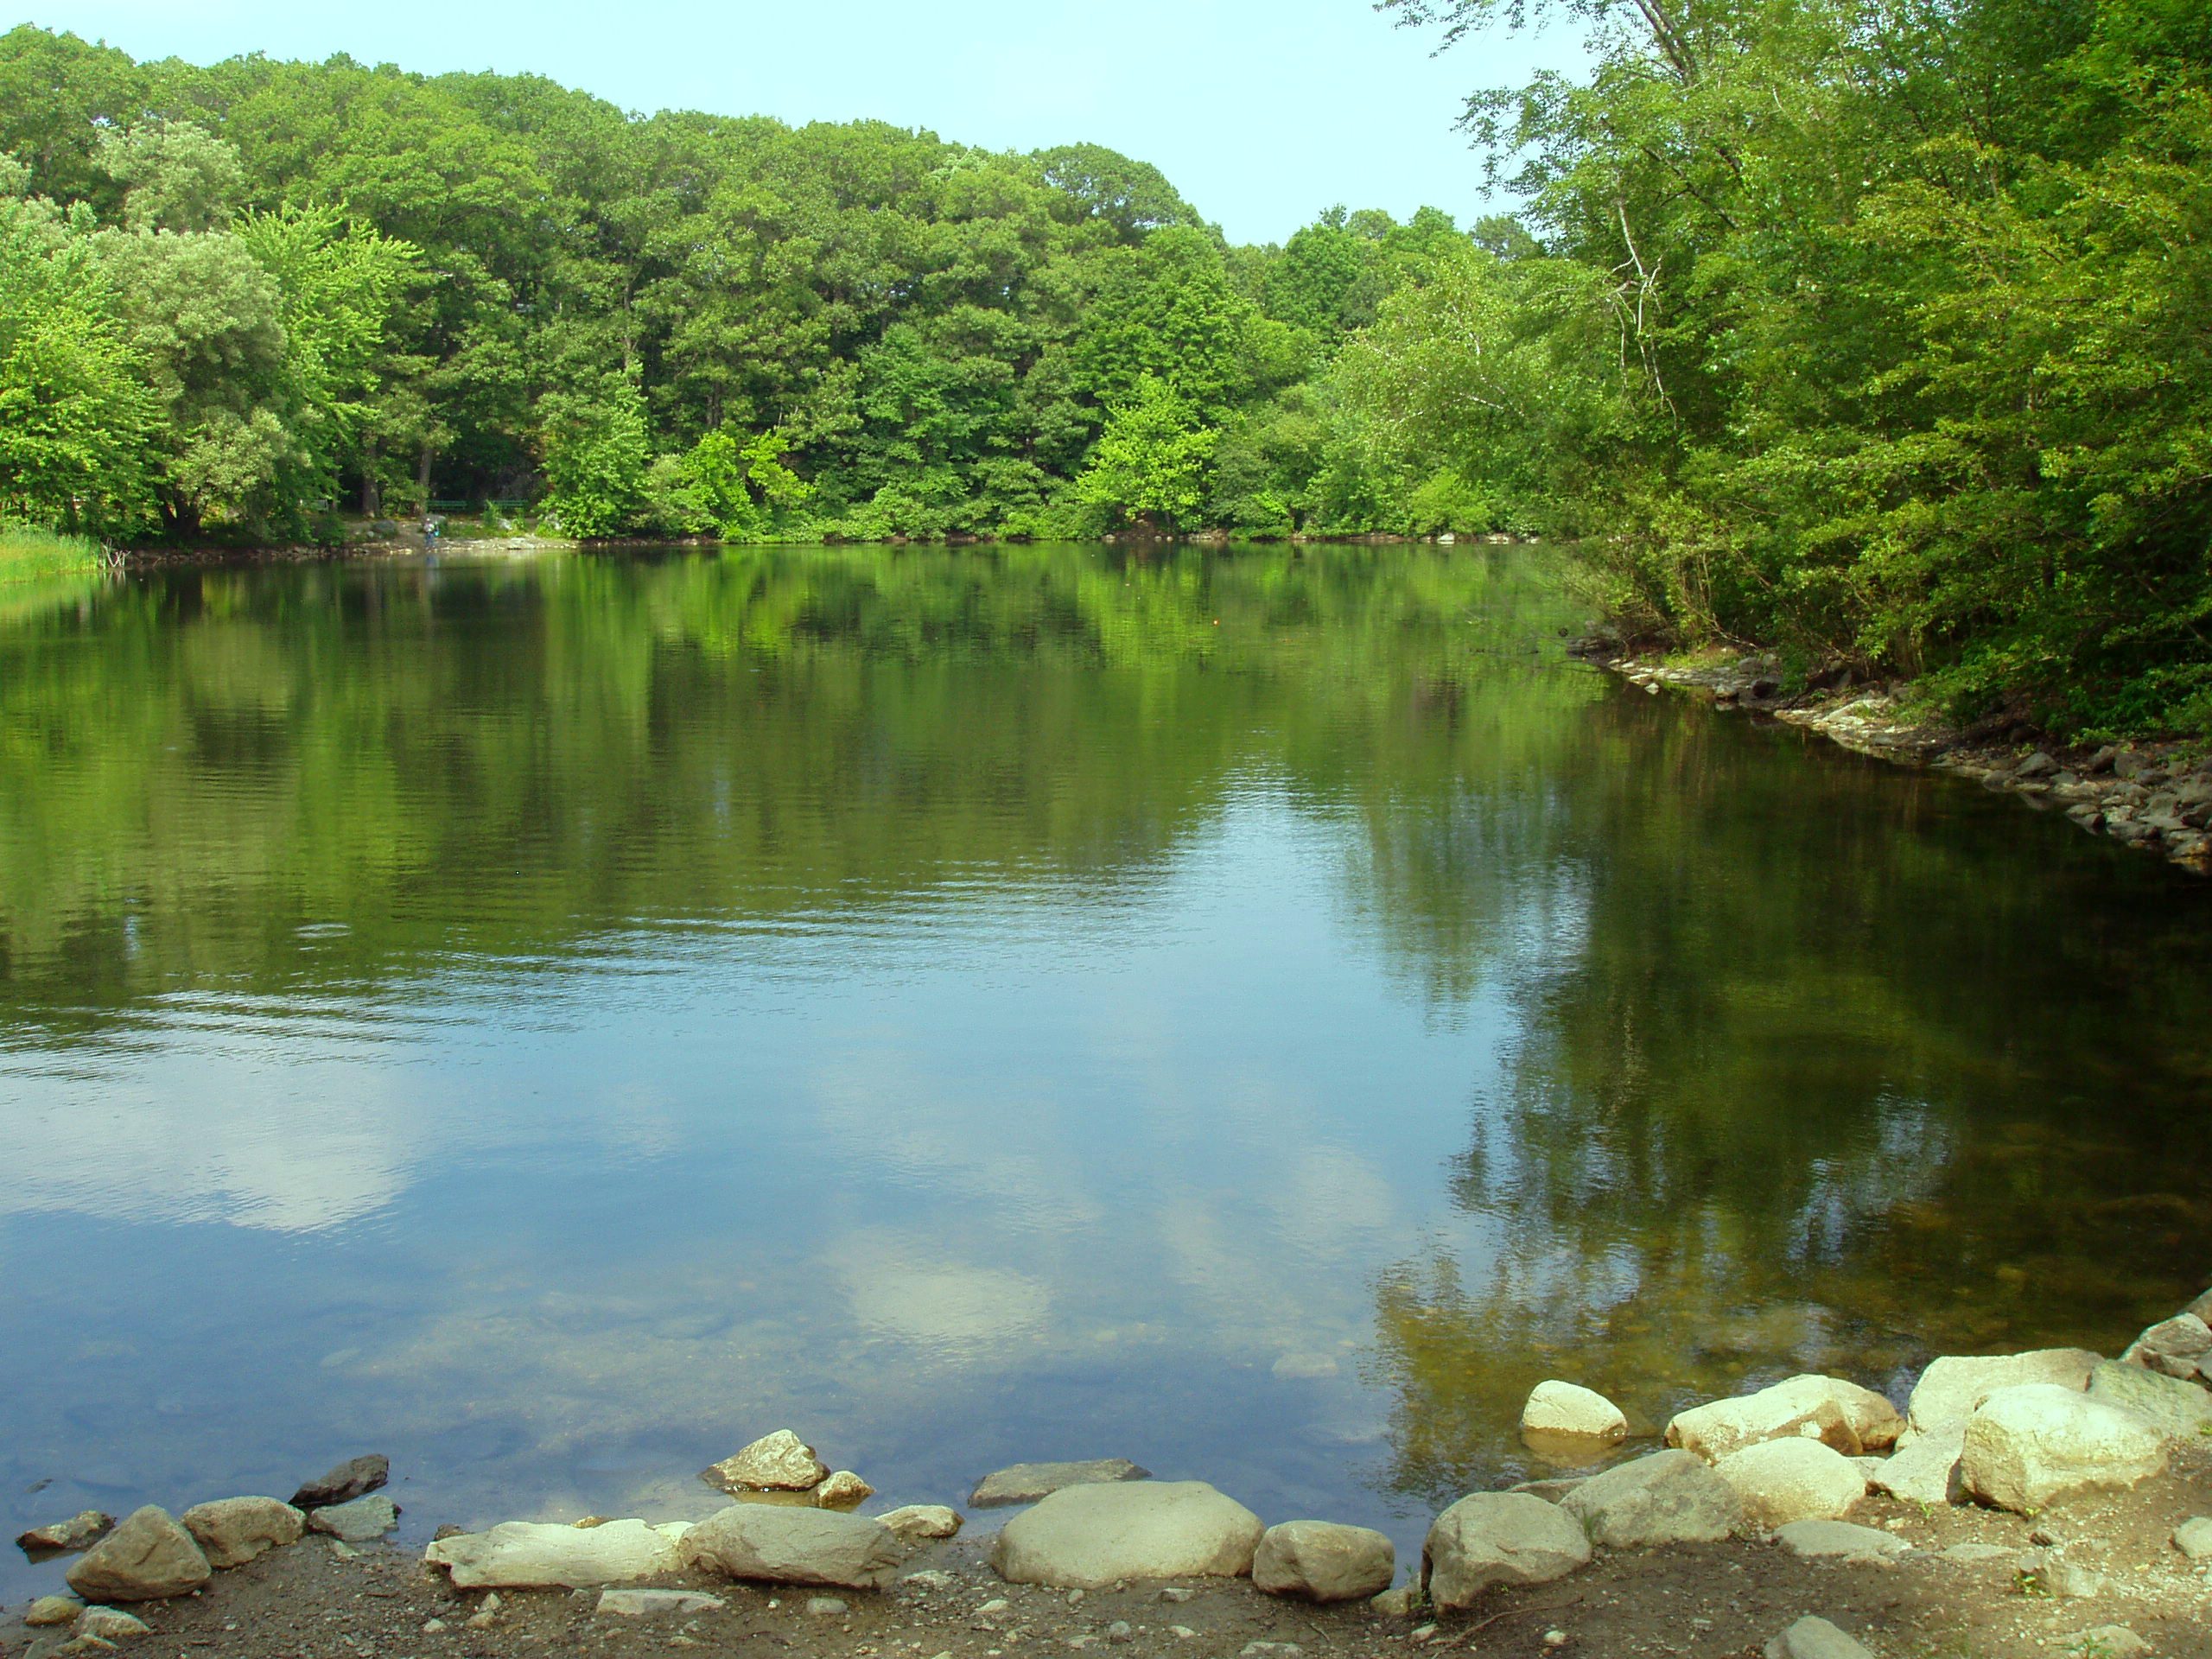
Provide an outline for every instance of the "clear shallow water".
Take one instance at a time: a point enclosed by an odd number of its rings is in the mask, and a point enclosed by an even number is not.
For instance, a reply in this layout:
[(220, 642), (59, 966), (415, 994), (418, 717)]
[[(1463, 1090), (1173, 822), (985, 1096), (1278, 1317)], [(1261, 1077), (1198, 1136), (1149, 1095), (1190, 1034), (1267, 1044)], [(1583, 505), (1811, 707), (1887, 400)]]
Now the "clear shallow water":
[[(1916, 776), (1607, 679), (1560, 658), (1557, 633), (1580, 620), (1537, 552), (1414, 550), (1126, 554), (1072, 548), (966, 553), (881, 550), (187, 571), (0, 613), (0, 1524), (290, 1486), (355, 1451), (389, 1452), (410, 1540), (445, 1521), (711, 1510), (697, 1467), (786, 1424), (897, 1501), (960, 1501), (977, 1474), (1019, 1459), (1128, 1454), (1164, 1475), (1211, 1478), (1275, 1520), (1313, 1513), (1385, 1526), (1408, 1548), (1438, 1503), (1535, 1466), (1511, 1432), (1526, 1388), (1554, 1373), (1604, 1386), (1654, 1426), (1682, 1401), (1814, 1365), (1884, 1384), (1937, 1350), (2081, 1339), (2107, 1349), (2212, 1274), (2212, 930), (2207, 886), (1956, 781)], [(53, 1581), (10, 1555), (0, 1594)]]

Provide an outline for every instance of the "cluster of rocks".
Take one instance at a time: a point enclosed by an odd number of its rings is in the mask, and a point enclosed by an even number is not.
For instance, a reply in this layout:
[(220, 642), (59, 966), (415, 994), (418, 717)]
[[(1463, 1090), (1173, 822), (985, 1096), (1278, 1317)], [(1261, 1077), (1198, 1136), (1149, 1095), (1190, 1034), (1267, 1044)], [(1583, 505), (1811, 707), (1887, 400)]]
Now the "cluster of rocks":
[[(1420, 1586), (1438, 1610), (1465, 1609), (1497, 1586), (1548, 1583), (1586, 1566), (1598, 1548), (1648, 1548), (1762, 1535), (1801, 1558), (1893, 1559), (1913, 1553), (1896, 1534), (1845, 1519), (1873, 1491), (1930, 1506), (1974, 1503), (2029, 1516), (2073, 1493), (2131, 1487), (2166, 1469), (2172, 1447), (2212, 1431), (2212, 1291), (2186, 1310), (2147, 1329), (2116, 1361), (2075, 1348), (1936, 1360), (1923, 1371), (1902, 1414), (1885, 1395), (1840, 1378), (1809, 1375), (1681, 1412), (1665, 1427), (1665, 1448), (1584, 1477), (1465, 1497), (1437, 1519), (1425, 1541)], [(1626, 1414), (1592, 1390), (1551, 1380), (1532, 1392), (1522, 1417), (1525, 1436), (1583, 1435), (1593, 1451), (1626, 1438)], [(2054, 1544), (2031, 1550), (2016, 1563), (2023, 1580), (2048, 1595), (2094, 1595), (2100, 1585)], [(1850, 1659), (1866, 1649), (1825, 1621), (1809, 1620), (1776, 1637), (1769, 1654)], [(2212, 1559), (2212, 1517), (2198, 1516), (2175, 1529), (2172, 1546), (2190, 1560)], [(2003, 1547), (1961, 1545), (1956, 1551), (2007, 1554)]]
[(2018, 796), (2037, 808), (2062, 809), (2073, 823), (2168, 858), (2199, 874), (2212, 874), (2212, 758), (2173, 743), (2075, 748), (1982, 742), (1908, 711), (1892, 692), (1881, 688), (1852, 690), (1843, 670), (1797, 691), (1786, 690), (1778, 658), (1756, 655), (1721, 663), (1663, 664), (1624, 655), (1617, 641), (1597, 638), (1573, 642), (1569, 649), (1655, 694), (1665, 687), (1701, 691), (1719, 702), (1756, 710), (1814, 730), (1856, 752), (1910, 764), (1930, 765)]
[[(992, 1540), (988, 1564), (1006, 1582), (1082, 1593), (1141, 1580), (1246, 1577), (1262, 1592), (1322, 1604), (1367, 1600), (1385, 1614), (1465, 1611), (1501, 1586), (1543, 1585), (1585, 1568), (1601, 1552), (1760, 1537), (1804, 1560), (1897, 1560), (1916, 1554), (1897, 1534), (1847, 1518), (1872, 1491), (1930, 1506), (1973, 1503), (2031, 1516), (2076, 1491), (2128, 1488), (2165, 1469), (2174, 1444), (2212, 1432), (2212, 1291), (2145, 1331), (2115, 1361), (2076, 1348), (1937, 1359), (1924, 1369), (1902, 1412), (1885, 1395), (1841, 1378), (1811, 1374), (1681, 1411), (1665, 1426), (1662, 1446), (1590, 1474), (1465, 1496), (1433, 1520), (1412, 1582), (1393, 1588), (1397, 1564), (1390, 1539), (1374, 1529), (1313, 1518), (1268, 1524), (1205, 1481), (1160, 1481), (1126, 1459), (1020, 1465), (987, 1476), (970, 1493), (971, 1506), (1026, 1505)], [(598, 1590), (597, 1611), (610, 1619), (680, 1618), (725, 1605), (709, 1590), (645, 1583), (681, 1575), (824, 1592), (873, 1592), (945, 1576), (909, 1571), (916, 1551), (960, 1532), (963, 1517), (946, 1505), (915, 1504), (865, 1516), (854, 1508), (873, 1491), (856, 1474), (831, 1471), (795, 1433), (779, 1429), (703, 1471), (701, 1478), (737, 1500), (699, 1522), (590, 1517), (573, 1524), (509, 1521), (474, 1533), (442, 1527), (424, 1555), (460, 1591), (487, 1592), (467, 1623), (488, 1624), (505, 1590)], [(147, 1629), (115, 1605), (200, 1592), (216, 1573), (323, 1531), (337, 1547), (387, 1534), (397, 1521), (383, 1459), (360, 1459), (301, 1489), (290, 1503), (250, 1496), (198, 1504), (175, 1517), (149, 1505), (117, 1524), (93, 1512), (22, 1535), (26, 1549), (82, 1551), (67, 1576), (78, 1598), (45, 1597), (30, 1610), (35, 1657), (102, 1652)], [(1524, 1437), (1599, 1463), (1632, 1434), (1628, 1414), (1593, 1389), (1554, 1378), (1532, 1390), (1521, 1417)], [(1774, 1636), (1769, 1659), (1861, 1659), (1866, 1649), (1830, 1622), (1809, 1616)], [(2017, 1559), (2021, 1582), (2053, 1595), (2094, 1595), (2099, 1584), (2052, 1540)], [(2173, 1532), (2173, 1547), (2190, 1560), (2212, 1560), (2212, 1516), (2197, 1516)], [(1963, 1560), (2013, 1554), (2000, 1545), (1959, 1544), (1945, 1554)], [(827, 1592), (809, 1599), (808, 1611), (843, 1615), (849, 1604)]]
[(118, 1522), (110, 1516), (93, 1510), (19, 1535), (16, 1544), (35, 1559), (59, 1553), (80, 1553), (64, 1576), (74, 1596), (45, 1596), (31, 1605), (25, 1622), (44, 1632), (25, 1659), (108, 1651), (123, 1640), (148, 1633), (143, 1622), (106, 1604), (156, 1601), (200, 1592), (219, 1572), (240, 1567), (272, 1550), (293, 1545), (309, 1531), (328, 1535), (340, 1549), (380, 1538), (397, 1528), (399, 1508), (379, 1491), (389, 1478), (388, 1459), (375, 1454), (353, 1459), (298, 1489), (289, 1503), (269, 1496), (242, 1496), (200, 1503), (174, 1516), (157, 1505), (144, 1505)]

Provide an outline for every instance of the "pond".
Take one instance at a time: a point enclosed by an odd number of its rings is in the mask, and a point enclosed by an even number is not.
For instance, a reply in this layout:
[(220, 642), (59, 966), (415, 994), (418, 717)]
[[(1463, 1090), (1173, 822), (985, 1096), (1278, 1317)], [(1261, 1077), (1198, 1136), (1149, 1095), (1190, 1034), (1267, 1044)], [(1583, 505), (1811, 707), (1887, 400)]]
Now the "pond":
[[(2212, 887), (1960, 781), (1868, 762), (1785, 728), (1629, 687), (1564, 657), (1580, 612), (1545, 549), (794, 550), (200, 569), (147, 575), (0, 617), (0, 1524), (291, 1487), (355, 1452), (389, 1452), (410, 1543), (444, 1522), (711, 1511), (699, 1467), (785, 1425), (896, 1502), (961, 1502), (976, 1476), (1015, 1459), (1127, 1455), (1164, 1476), (1210, 1478), (1274, 1521), (1311, 1515), (1380, 1525), (1413, 1550), (1429, 1515), (1463, 1491), (1545, 1471), (1514, 1432), (1525, 1390), (1548, 1375), (1605, 1389), (1648, 1428), (1690, 1400), (1814, 1367), (1891, 1387), (1932, 1353), (2079, 1341), (2109, 1351), (2212, 1274)], [(0, 1595), (57, 1583), (10, 1553)]]

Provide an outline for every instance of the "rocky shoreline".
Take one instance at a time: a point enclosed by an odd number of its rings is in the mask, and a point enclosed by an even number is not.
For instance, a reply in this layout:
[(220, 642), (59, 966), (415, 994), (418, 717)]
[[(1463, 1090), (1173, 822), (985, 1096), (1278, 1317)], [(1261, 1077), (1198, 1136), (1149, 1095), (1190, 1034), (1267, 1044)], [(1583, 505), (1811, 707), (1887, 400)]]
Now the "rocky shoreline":
[(0, 1624), (0, 1649), (33, 1659), (112, 1652), (332, 1655), (786, 1648), (867, 1659), (924, 1653), (940, 1659), (1119, 1646), (1195, 1659), (1287, 1659), (1447, 1647), (1837, 1658), (2047, 1649), (2095, 1659), (2212, 1652), (2212, 1290), (2111, 1358), (2075, 1348), (1936, 1359), (1902, 1402), (1839, 1377), (1804, 1375), (1677, 1413), (1657, 1446), (1635, 1446), (1626, 1415), (1604, 1396), (1561, 1378), (1540, 1384), (1522, 1411), (1522, 1432), (1554, 1464), (1589, 1471), (1464, 1497), (1437, 1516), (1404, 1573), (1385, 1535), (1322, 1519), (1263, 1520), (1203, 1480), (1158, 1480), (1127, 1459), (1014, 1465), (979, 1481), (968, 1508), (1015, 1511), (995, 1535), (966, 1537), (960, 1511), (929, 1503), (860, 1513), (875, 1493), (856, 1473), (830, 1469), (795, 1432), (776, 1430), (701, 1472), (734, 1501), (700, 1522), (606, 1518), (442, 1529), (418, 1558), (383, 1543), (398, 1522), (382, 1457), (355, 1458), (283, 1500), (248, 1495), (113, 1519), (91, 1511), (22, 1535), (26, 1551), (70, 1553), (69, 1596), (44, 1596)]
[(2079, 828), (2155, 854), (2196, 874), (2212, 874), (2212, 755), (2177, 742), (2088, 747), (2057, 744), (2028, 733), (2001, 738), (1975, 735), (1909, 715), (1894, 689), (1817, 687), (1793, 694), (1783, 690), (1779, 660), (1759, 655), (1682, 664), (1627, 653), (1612, 639), (1595, 637), (1572, 642), (1569, 652), (1654, 693), (1669, 688), (1812, 730), (1854, 752), (1904, 765), (1936, 767), (2013, 796), (2037, 810), (2060, 810)]

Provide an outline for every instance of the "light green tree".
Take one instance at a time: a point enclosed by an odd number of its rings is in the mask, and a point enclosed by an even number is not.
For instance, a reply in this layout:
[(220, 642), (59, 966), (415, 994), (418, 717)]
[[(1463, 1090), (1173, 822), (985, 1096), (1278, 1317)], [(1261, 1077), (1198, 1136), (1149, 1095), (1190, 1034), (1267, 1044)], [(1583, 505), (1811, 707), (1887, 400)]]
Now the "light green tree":
[(1218, 441), (1218, 431), (1201, 425), (1193, 409), (1163, 380), (1147, 372), (1138, 378), (1132, 397), (1112, 410), (1084, 471), (1075, 482), (1074, 495), (1084, 503), (1112, 510), (1151, 530), (1170, 529), (1192, 522), (1205, 497), (1207, 467)]

